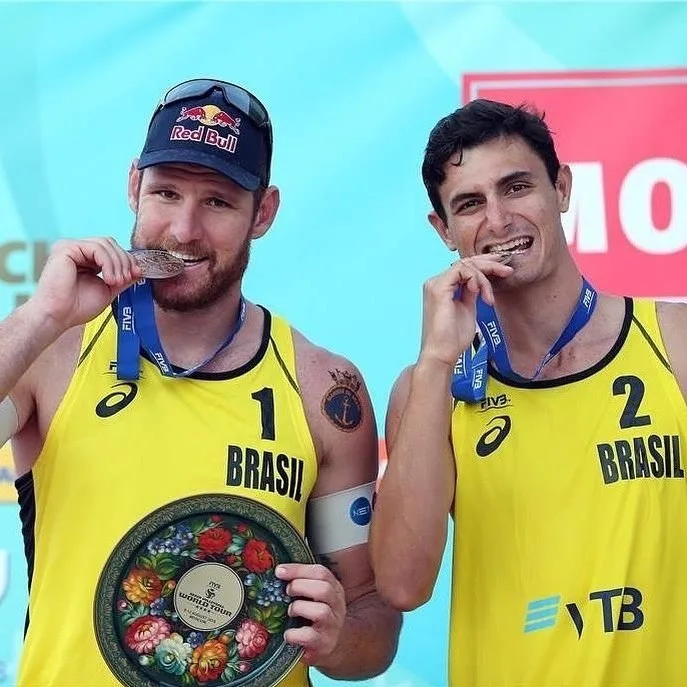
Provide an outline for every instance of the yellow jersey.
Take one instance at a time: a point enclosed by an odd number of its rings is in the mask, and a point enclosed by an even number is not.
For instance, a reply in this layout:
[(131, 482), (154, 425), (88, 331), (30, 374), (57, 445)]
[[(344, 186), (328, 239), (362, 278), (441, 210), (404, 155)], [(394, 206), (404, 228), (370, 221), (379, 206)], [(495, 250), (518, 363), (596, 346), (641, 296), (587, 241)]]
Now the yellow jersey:
[[(303, 545), (306, 503), (317, 478), (317, 460), (296, 378), (294, 343), (288, 323), (264, 310), (264, 330), (258, 353), (244, 366), (226, 373), (195, 373), (189, 378), (163, 377), (155, 364), (142, 357), (140, 379), (129, 382), (116, 379), (116, 324), (109, 310), (85, 327), (78, 364), (32, 471), (17, 481), (30, 578), (28, 625), (18, 678), (19, 687), (91, 687), (156, 685), (210, 687), (231, 683), (257, 670), (274, 672), (288, 653), (282, 633), (288, 599), (272, 568), (285, 559), (284, 540), (269, 535), (284, 530)], [(309, 684), (307, 668), (295, 655), (279, 687), (304, 687)], [(261, 528), (260, 513), (271, 514), (273, 527)], [(248, 510), (222, 509), (232, 499)]]
[(687, 428), (686, 404), (669, 365), (659, 329), (654, 301), (626, 299), (625, 319), (617, 341), (605, 358), (584, 372), (558, 379), (523, 383), (509, 382), (490, 367), (485, 401), (475, 404), (457, 403), (452, 416), (452, 436), (457, 469), (449, 655), (450, 684), (462, 687), (684, 687), (687, 683), (687, 596), (683, 585), (687, 564), (687, 490), (684, 453)]

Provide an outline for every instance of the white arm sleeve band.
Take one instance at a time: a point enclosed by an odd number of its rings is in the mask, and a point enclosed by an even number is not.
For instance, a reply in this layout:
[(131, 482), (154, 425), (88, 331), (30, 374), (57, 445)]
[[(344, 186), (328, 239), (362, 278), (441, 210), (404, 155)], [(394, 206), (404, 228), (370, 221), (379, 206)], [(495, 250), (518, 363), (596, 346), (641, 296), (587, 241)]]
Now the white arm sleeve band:
[(367, 542), (370, 522), (372, 514), (372, 498), (375, 490), (376, 482), (372, 482), (313, 499), (308, 504), (306, 532), (311, 550), (317, 554), (325, 554), (338, 551)]
[(0, 448), (17, 432), (18, 426), (18, 417), (14, 403), (9, 397), (5, 397), (0, 402)]

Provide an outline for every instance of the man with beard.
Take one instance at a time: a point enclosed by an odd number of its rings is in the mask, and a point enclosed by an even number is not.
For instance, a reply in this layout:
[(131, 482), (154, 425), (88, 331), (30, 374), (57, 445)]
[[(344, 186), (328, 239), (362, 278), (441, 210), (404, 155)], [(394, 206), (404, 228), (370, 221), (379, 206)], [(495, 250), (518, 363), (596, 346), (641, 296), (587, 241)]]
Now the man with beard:
[[(142, 153), (129, 170), (129, 203), (136, 217), (130, 252), (108, 238), (59, 241), (54, 247), (32, 298), (0, 324), (0, 442), (12, 437), (30, 586), (26, 639), (19, 674), (19, 685), (61, 685), (228, 684), (259, 669), (276, 647), (302, 647), (277, 684), (305, 687), (310, 665), (336, 679), (362, 679), (384, 672), (395, 654), (401, 616), (377, 597), (368, 558), (367, 531), (377, 467), (377, 434), (370, 400), (359, 371), (347, 359), (315, 346), (279, 317), (243, 298), (241, 289), (251, 241), (267, 233), (279, 206), (279, 190), (269, 184), (273, 132), (264, 105), (244, 88), (224, 82), (195, 79), (170, 89), (152, 116)], [(284, 562), (260, 518), (288, 523), (321, 556), (319, 564)], [(184, 270), (166, 279), (144, 279), (153, 258)], [(237, 523), (221, 507), (233, 497), (256, 516)], [(252, 602), (250, 615), (230, 626), (228, 617), (240, 613), (244, 592)], [(301, 618), (280, 635), (288, 617)]]

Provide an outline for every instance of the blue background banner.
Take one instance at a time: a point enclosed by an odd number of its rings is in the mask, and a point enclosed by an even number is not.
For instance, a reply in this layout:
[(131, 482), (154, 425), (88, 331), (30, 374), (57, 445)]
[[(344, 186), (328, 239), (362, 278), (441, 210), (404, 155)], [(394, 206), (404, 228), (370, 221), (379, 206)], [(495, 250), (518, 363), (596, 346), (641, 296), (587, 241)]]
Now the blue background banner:
[[(365, 374), (381, 429), (390, 389), (399, 371), (416, 358), (419, 342), (422, 283), (453, 260), (425, 219), (429, 206), (419, 171), (428, 133), (437, 120), (461, 103), (464, 74), (487, 73), (687, 68), (687, 5), (679, 3), (270, 2), (72, 2), (55, 3), (0, 2), (0, 42), (4, 53), (0, 75), (0, 316), (4, 316), (31, 293), (51, 243), (58, 238), (110, 235), (127, 245), (133, 220), (126, 198), (127, 171), (142, 144), (149, 117), (160, 96), (171, 84), (204, 75), (245, 84), (266, 102), (276, 130), (273, 180), (282, 190), (282, 206), (274, 227), (254, 247), (245, 287), (247, 297), (287, 316), (307, 337), (352, 359)], [(14, 685), (26, 605), (26, 574), (7, 451), (0, 465), (0, 579), (0, 685)], [(407, 615), (398, 657), (386, 674), (363, 685), (445, 685), (449, 569), (446, 560), (434, 596), (425, 607)], [(600, 117), (598, 126), (612, 130), (614, 121)], [(314, 685), (334, 684), (315, 672)]]

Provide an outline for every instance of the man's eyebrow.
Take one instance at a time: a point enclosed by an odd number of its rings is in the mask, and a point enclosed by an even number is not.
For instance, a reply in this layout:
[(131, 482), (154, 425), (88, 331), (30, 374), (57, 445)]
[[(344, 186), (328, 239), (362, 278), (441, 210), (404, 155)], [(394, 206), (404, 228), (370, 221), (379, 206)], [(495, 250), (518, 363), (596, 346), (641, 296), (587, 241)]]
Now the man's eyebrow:
[[(518, 170), (507, 175), (498, 180), (496, 185), (500, 188), (507, 186), (515, 181), (520, 181), (531, 180), (533, 176), (531, 172), (523, 170)], [(465, 193), (460, 193), (451, 198), (449, 205), (453, 212), (459, 204), (465, 201), (481, 197), (484, 195), (479, 192), (467, 192)]]
[(458, 205), (465, 201), (473, 199), (482, 197), (483, 194), (476, 192), (467, 192), (465, 193), (460, 193), (452, 197), (450, 201), (449, 205), (452, 211), (455, 211)]
[(496, 185), (501, 188), (510, 184), (515, 181), (524, 180), (530, 180), (533, 178), (533, 174), (531, 172), (522, 170), (518, 170), (499, 179)]

